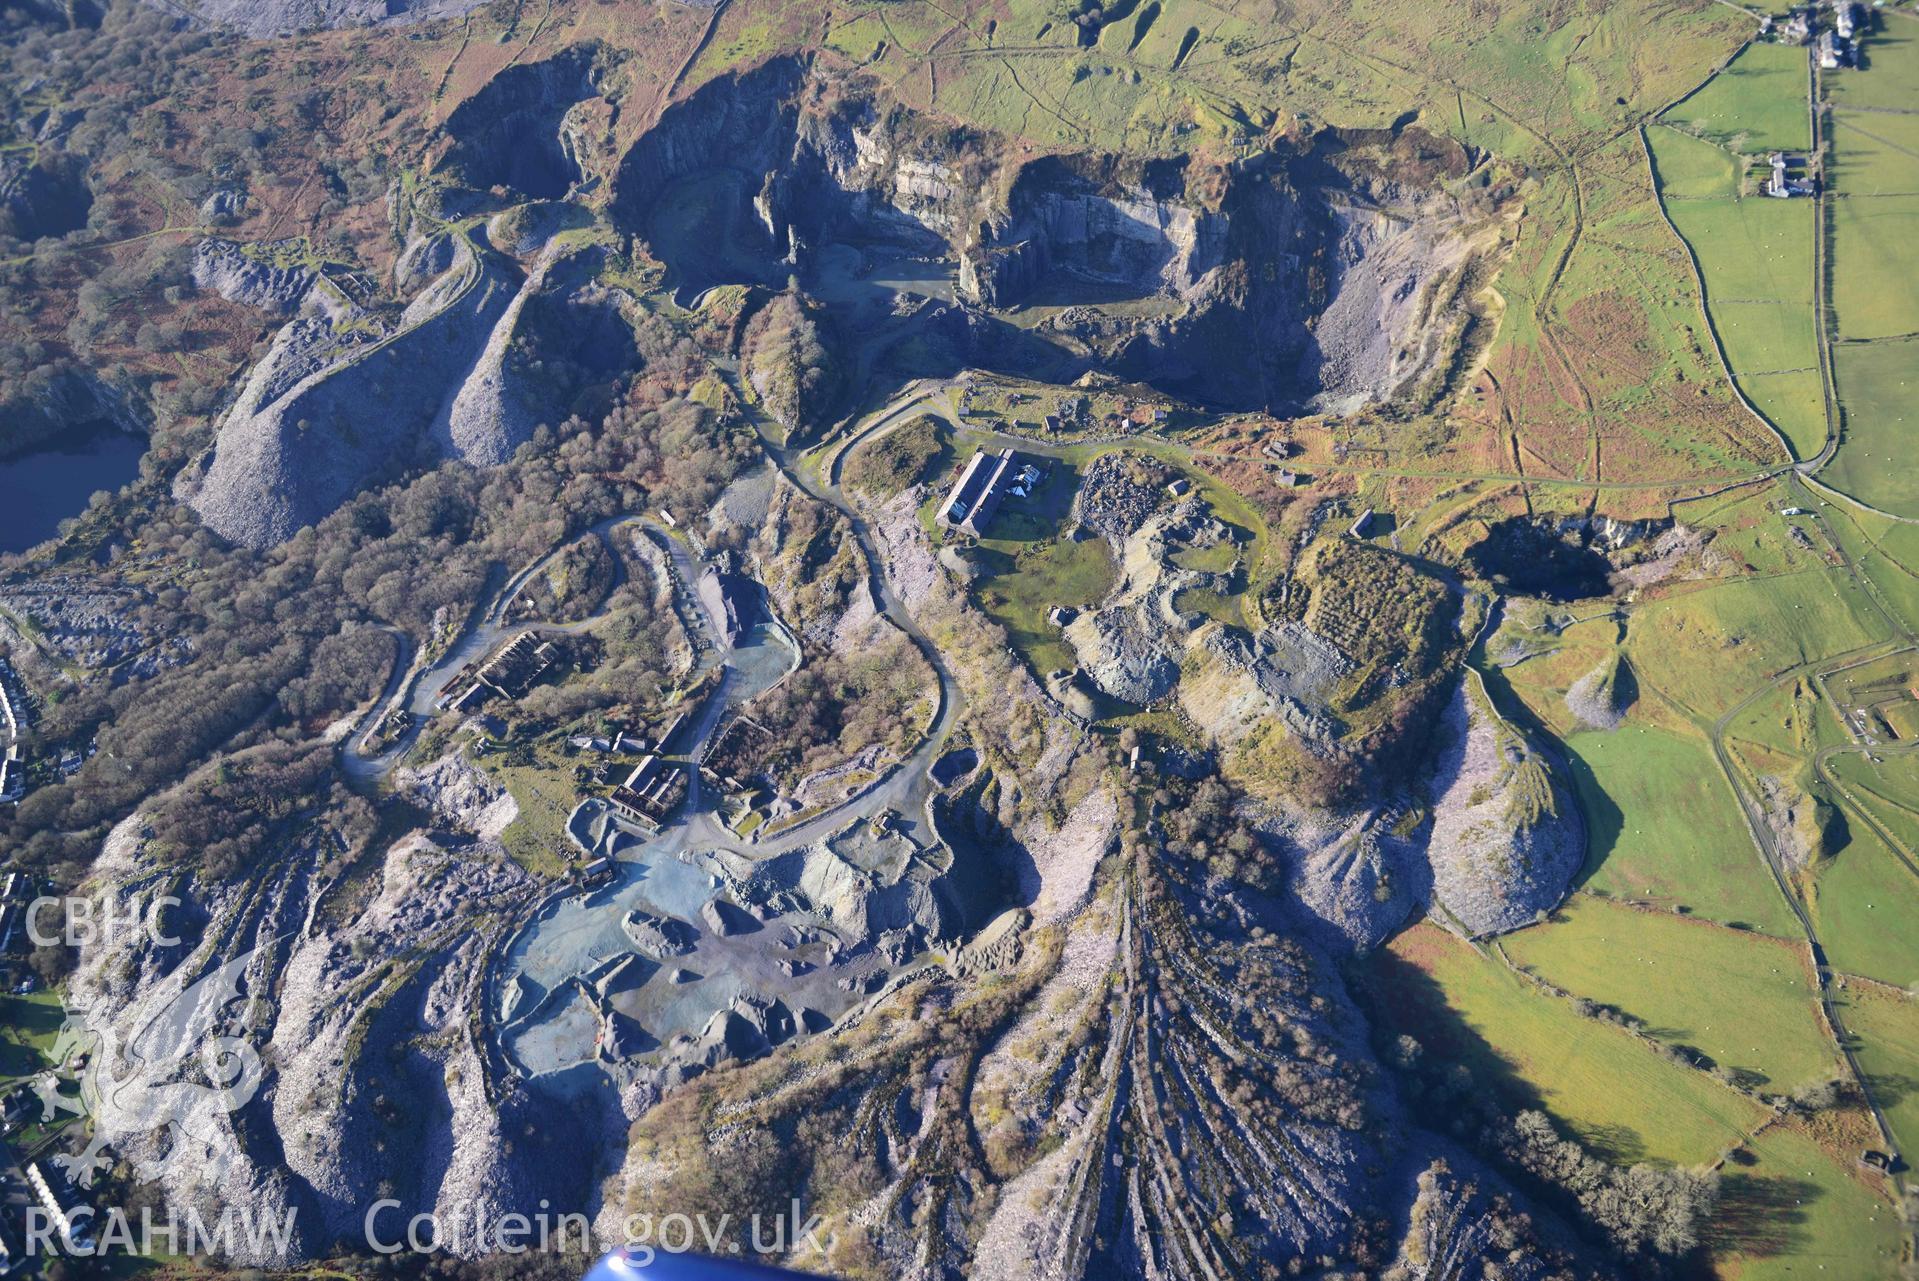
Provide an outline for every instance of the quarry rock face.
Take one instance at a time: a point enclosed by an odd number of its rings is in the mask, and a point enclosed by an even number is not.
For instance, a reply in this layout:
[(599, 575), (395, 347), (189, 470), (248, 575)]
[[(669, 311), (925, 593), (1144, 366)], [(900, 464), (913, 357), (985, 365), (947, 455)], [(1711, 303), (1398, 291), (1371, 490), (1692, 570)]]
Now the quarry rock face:
[[(1022, 169), (1003, 210), (989, 210), (980, 221), (979, 236), (960, 250), (961, 296), (987, 310), (1018, 306), (1044, 281), (1079, 280), (1162, 302), (1158, 308), (1128, 321), (1075, 326), (1114, 372), (1212, 402), (1275, 400), (1274, 389), (1290, 385), (1308, 342), (1307, 320), (1324, 304), (1323, 290), (1306, 271), (1325, 236), (1312, 199), (1300, 196), (1277, 166), (1235, 173), (1224, 200), (1189, 192), (1185, 173), (1143, 172), (1112, 157), (1040, 160)], [(1236, 359), (1203, 359), (1202, 348), (1211, 356), (1233, 351)]]
[(209, 194), (200, 205), (201, 218), (213, 222), (228, 219), (236, 219), (243, 216), (248, 205), (248, 195), (243, 189), (235, 187), (222, 187)]
[(454, 143), (438, 167), (476, 190), (504, 186), (540, 201), (562, 198), (583, 175), (567, 123), (577, 105), (598, 95), (599, 45), (588, 41), (547, 60), (508, 68), (452, 111), (444, 130)]
[(793, 100), (805, 78), (806, 65), (799, 60), (782, 58), (750, 70), (719, 77), (663, 113), (657, 125), (640, 138), (622, 159), (616, 179), (616, 217), (627, 226), (637, 227), (663, 188), (672, 180), (719, 165), (753, 175), (757, 182), (791, 156), (796, 138), (797, 108)]
[(1580, 813), (1554, 762), (1495, 713), (1470, 677), (1461, 683), (1445, 713), (1431, 786), (1435, 796), (1429, 849), (1436, 919), (1471, 936), (1499, 933), (1529, 924), (1562, 901), (1585, 859), (1586, 837)]
[(960, 256), (960, 290), (984, 307), (1014, 306), (1050, 270), (1067, 270), (1085, 277), (1186, 296), (1223, 261), (1231, 227), (1227, 216), (1177, 198), (1161, 198), (1141, 185), (1097, 184), (1056, 162), (1040, 162), (1023, 171), (1002, 224), (993, 227), (990, 239)]
[(750, 218), (762, 237), (764, 283), (783, 281), (800, 245), (818, 244), (842, 235), (896, 244), (925, 254), (944, 254), (973, 207), (979, 193), (938, 148), (896, 136), (889, 113), (880, 105), (858, 97), (825, 111), (797, 105), (811, 68), (804, 59), (775, 58), (753, 69), (717, 78), (663, 113), (657, 125), (635, 143), (618, 166), (614, 215), (618, 224), (643, 233), (656, 202), (672, 182), (698, 174), (732, 171), (750, 197)]
[[(1446, 288), (1487, 245), (1434, 197), (1385, 188), (1321, 164), (1297, 178), (1293, 159), (1277, 153), (1234, 164), (1221, 177), (1099, 153), (1022, 161), (1006, 139), (967, 132), (936, 148), (900, 113), (862, 95), (812, 105), (802, 91), (814, 72), (804, 60), (783, 58), (716, 79), (669, 109), (623, 158), (616, 181), (615, 222), (643, 235), (651, 209), (674, 181), (729, 170), (737, 176), (762, 265), (729, 269), (774, 288), (806, 260), (806, 247), (839, 238), (888, 241), (956, 261), (959, 294), (971, 316), (1020, 306), (1042, 282), (1148, 302), (1124, 318), (1072, 307), (1045, 323), (1089, 345), (1109, 370), (1213, 404), (1335, 403), (1347, 408), (1426, 385), (1463, 322), (1464, 303)], [(993, 369), (1026, 358), (1004, 332), (987, 327), (960, 333), (968, 361)], [(1374, 197), (1396, 201), (1389, 215)]]
[(1379, 208), (1371, 184), (1323, 166), (1300, 178), (1282, 157), (1268, 156), (1233, 166), (1218, 189), (1170, 167), (1136, 168), (1104, 156), (1043, 159), (1023, 168), (1004, 209), (986, 210), (977, 236), (959, 251), (959, 290), (972, 304), (989, 309), (1016, 306), (1045, 280), (1091, 281), (1162, 302), (1160, 309), (1128, 321), (1068, 326), (1098, 349), (1112, 370), (1212, 404), (1291, 404), (1350, 411), (1371, 400), (1406, 394), (1433, 377), (1463, 321), (1458, 301), (1445, 288), (1483, 246), (1439, 203), (1393, 191), (1401, 204), (1390, 216)]
[(1316, 388), (1309, 403), (1319, 412), (1351, 413), (1373, 400), (1416, 393), (1418, 384), (1435, 370), (1458, 337), (1459, 312), (1448, 315), (1436, 298), (1440, 287), (1463, 271), (1475, 246), (1450, 215), (1431, 209), (1419, 218), (1394, 217), (1367, 200), (1329, 200), (1332, 229), (1329, 294), (1302, 359), (1299, 377)]
[(6, 431), (0, 438), (0, 450), (26, 450), (70, 432), (88, 430), (104, 425), (132, 434), (145, 435), (149, 424), (143, 408), (131, 390), (108, 383), (93, 371), (75, 363), (56, 364), (12, 384), (0, 396), (0, 417), (4, 417)]
[[(1412, 385), (1439, 361), (1423, 331), (1454, 323), (1436, 288), (1470, 256), (1472, 241), (1443, 218), (1354, 212), (1368, 190), (1354, 178), (1296, 179), (1287, 156), (1269, 153), (1206, 177), (1179, 164), (1090, 155), (1016, 161), (1007, 140), (972, 132), (929, 132), (867, 90), (816, 101), (803, 92), (816, 73), (805, 58), (782, 57), (712, 80), (664, 111), (618, 161), (609, 214), (616, 228), (645, 237), (662, 194), (677, 180), (731, 172), (752, 246), (732, 246), (725, 270), (771, 285), (806, 267), (808, 246), (849, 238), (957, 261), (963, 308), (945, 304), (944, 340), (957, 358), (1017, 372), (1040, 350), (981, 313), (1019, 303), (1042, 280), (1132, 294), (1147, 305), (1116, 316), (1077, 306), (1046, 320), (1113, 372), (1219, 403), (1306, 404), (1318, 395), (1352, 406)], [(587, 215), (564, 199), (588, 176), (580, 156), (609, 55), (591, 41), (542, 62), (509, 68), (450, 114), (439, 171), (469, 186), (434, 185), (426, 198), (446, 220), (486, 212), (489, 187), (527, 197), (491, 219), (496, 248), (442, 232), (413, 236), (393, 269), (393, 287), (409, 301), (399, 323), (382, 336), (325, 280), (302, 268), (266, 266), (219, 240), (196, 250), (195, 276), (206, 288), (292, 318), (226, 415), (203, 475), (183, 474), (176, 489), (218, 533), (256, 548), (280, 543), (377, 479), (451, 458), (487, 466), (505, 462), (551, 408), (515, 367), (511, 353), (529, 325), (565, 323), (536, 305), (556, 265), (554, 233)], [(1134, 699), (1153, 699), (1169, 688), (1164, 666), (1099, 621), (1087, 622), (1089, 646), (1111, 651), (1114, 680)], [(413, 226), (398, 190), (389, 194), (396, 227)], [(525, 267), (494, 249), (542, 256)]]

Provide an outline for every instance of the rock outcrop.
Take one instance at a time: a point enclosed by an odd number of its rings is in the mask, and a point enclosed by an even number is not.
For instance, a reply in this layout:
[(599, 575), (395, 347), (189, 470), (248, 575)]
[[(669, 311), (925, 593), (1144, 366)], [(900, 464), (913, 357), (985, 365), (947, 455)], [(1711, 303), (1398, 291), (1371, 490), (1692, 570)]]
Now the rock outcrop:
[(1185, 660), (1178, 690), (1179, 706), (1221, 749), (1233, 749), (1275, 719), (1296, 737), (1320, 745), (1335, 739), (1339, 726), (1326, 710), (1327, 699), (1341, 677), (1352, 669), (1352, 661), (1335, 645), (1294, 621), (1288, 620), (1253, 634), (1213, 624), (1197, 631)]

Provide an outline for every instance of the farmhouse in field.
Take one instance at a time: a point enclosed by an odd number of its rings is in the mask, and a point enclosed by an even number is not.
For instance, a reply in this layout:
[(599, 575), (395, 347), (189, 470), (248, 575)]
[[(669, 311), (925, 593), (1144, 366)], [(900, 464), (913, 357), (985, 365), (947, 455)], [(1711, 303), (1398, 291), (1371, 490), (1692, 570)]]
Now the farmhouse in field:
[(1771, 174), (1763, 188), (1766, 195), (1778, 198), (1787, 198), (1813, 195), (1816, 191), (1816, 185), (1811, 179), (1803, 177), (1793, 178), (1788, 171), (1794, 167), (1804, 167), (1805, 158), (1774, 151), (1770, 157)]

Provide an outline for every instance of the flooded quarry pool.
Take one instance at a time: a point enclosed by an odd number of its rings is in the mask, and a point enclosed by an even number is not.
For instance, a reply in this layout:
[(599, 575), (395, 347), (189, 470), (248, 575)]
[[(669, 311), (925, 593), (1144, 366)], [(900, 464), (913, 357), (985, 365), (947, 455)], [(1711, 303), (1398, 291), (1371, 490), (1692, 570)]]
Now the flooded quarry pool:
[(0, 462), (0, 552), (21, 552), (57, 535), (61, 521), (84, 513), (93, 492), (113, 492), (137, 478), (147, 443), (145, 439), (122, 431), (98, 431), (59, 448), (39, 450)]

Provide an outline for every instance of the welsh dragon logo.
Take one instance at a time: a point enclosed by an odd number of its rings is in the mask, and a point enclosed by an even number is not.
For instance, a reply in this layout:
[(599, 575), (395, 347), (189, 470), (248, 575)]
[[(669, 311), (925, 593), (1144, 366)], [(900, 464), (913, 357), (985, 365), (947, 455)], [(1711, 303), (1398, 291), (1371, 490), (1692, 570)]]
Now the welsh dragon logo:
[(96, 1173), (111, 1165), (105, 1151), (129, 1137), (171, 1130), (171, 1160), (199, 1159), (203, 1182), (217, 1183), (235, 1153), (228, 1116), (249, 1102), (261, 1084), (264, 1066), (250, 1039), (252, 1003), (241, 991), (243, 977), (259, 948), (255, 948), (168, 994), (163, 986), (140, 1004), (159, 1007), (132, 1020), (134, 1031), (123, 1037), (104, 1009), (67, 1006), (67, 1020), (53, 1047), (56, 1061), (66, 1063), (85, 1055), (78, 1100), (60, 1093), (53, 1073), (43, 1073), (34, 1084), (46, 1121), (63, 1111), (91, 1118), (90, 1142), (79, 1155), (53, 1157), (77, 1185), (91, 1186)]

